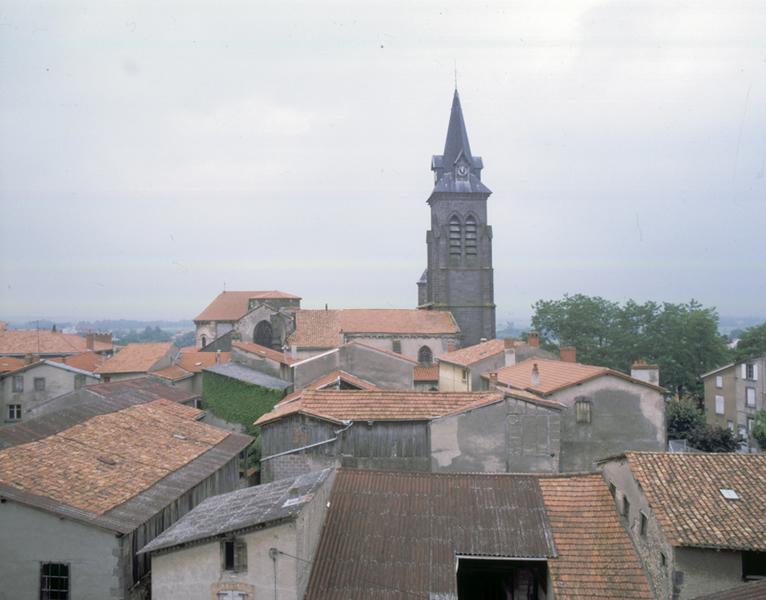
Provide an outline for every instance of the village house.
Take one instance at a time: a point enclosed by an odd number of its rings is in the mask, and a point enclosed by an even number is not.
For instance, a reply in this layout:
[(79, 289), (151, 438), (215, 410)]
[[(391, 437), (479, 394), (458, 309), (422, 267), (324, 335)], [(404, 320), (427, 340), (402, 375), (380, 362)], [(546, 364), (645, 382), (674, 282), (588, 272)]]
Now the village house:
[(525, 391), (543, 400), (551, 401), (560, 405), (560, 453), (559, 468), (560, 472), (592, 471), (596, 461), (604, 457), (630, 450), (663, 451), (666, 446), (665, 403), (666, 390), (647, 380), (657, 376), (643, 366), (631, 376), (609, 368), (575, 363), (572, 348), (566, 356), (567, 360), (553, 360), (532, 358), (483, 376), (485, 386), (492, 389), (504, 389)]
[(303, 390), (297, 399), (279, 404), (271, 411), (258, 419), (255, 424), (261, 427), (261, 481), (270, 481), (328, 467), (340, 461), (344, 466), (429, 471), (432, 464), (429, 428), (431, 421), (439, 417), (470, 410), (485, 404), (501, 402), (504, 395), (495, 392), (473, 393), (451, 393), (381, 390), (367, 390), (355, 391)]
[(111, 355), (114, 350), (111, 334), (89, 333), (85, 336), (70, 334), (47, 330), (7, 330), (0, 330), (0, 357), (12, 357), (23, 358), (29, 356), (35, 356), (41, 358), (48, 358), (65, 356), (82, 353), (89, 350), (98, 354)]
[(335, 470), (328, 469), (208, 498), (142, 549), (140, 553), (151, 553), (152, 573), (152, 599), (157, 600), (208, 600), (212, 599), (251, 600), (277, 595), (284, 600), (303, 600), (311, 567), (327, 507)]
[(162, 342), (160, 343), (132, 343), (119, 350), (116, 354), (95, 370), (105, 382), (115, 381), (144, 376), (148, 373), (165, 369), (171, 366), (180, 352), (173, 342)]
[(601, 469), (650, 580), (656, 598), (684, 600), (738, 586), (747, 580), (766, 577), (766, 454), (649, 453), (629, 452), (600, 461)]
[(136, 552), (208, 496), (235, 490), (240, 484), (240, 455), (253, 439), (197, 422), (202, 411), (170, 400), (160, 399), (96, 415), (97, 407), (85, 404), (15, 426), (15, 444), (0, 450), (0, 572), (3, 593), (11, 598), (25, 599), (53, 597), (92, 600), (142, 598), (150, 563), (147, 557)]
[(170, 366), (154, 371), (150, 371), (148, 375), (158, 379), (167, 384), (201, 396), (203, 389), (203, 372), (205, 368), (227, 363), (231, 360), (231, 352), (218, 352), (214, 353), (181, 349)]
[(307, 589), (305, 600), (360, 600), (398, 598), (453, 600), (484, 598), (521, 598), (532, 600), (573, 598), (613, 600), (652, 599), (649, 584), (630, 539), (620, 522), (607, 486), (599, 474), (556, 476), (463, 473), (445, 474), (340, 469), (337, 473)]
[(438, 359), (438, 390), (443, 391), (465, 391), (482, 390), (481, 374), (497, 370), (503, 367), (513, 365), (515, 361), (511, 340), (495, 339), (443, 354)]
[(41, 360), (26, 365), (14, 370), (0, 374), (0, 407), (2, 411), (3, 423), (13, 423), (27, 418), (28, 413), (51, 399), (100, 381), (100, 376), (90, 371), (80, 369), (62, 362), (51, 360)]
[(706, 421), (711, 425), (725, 427), (740, 435), (744, 441), (740, 450), (746, 452), (761, 450), (758, 443), (752, 436), (752, 431), (758, 411), (766, 410), (766, 385), (763, 380), (766, 372), (766, 354), (723, 366), (701, 375), (704, 388), (704, 401)]

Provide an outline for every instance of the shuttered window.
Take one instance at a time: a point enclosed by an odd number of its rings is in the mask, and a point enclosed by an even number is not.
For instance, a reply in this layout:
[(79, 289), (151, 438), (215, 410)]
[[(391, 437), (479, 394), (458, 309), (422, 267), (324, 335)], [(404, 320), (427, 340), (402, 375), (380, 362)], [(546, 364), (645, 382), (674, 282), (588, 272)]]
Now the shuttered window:
[(462, 225), (457, 215), (450, 218), (449, 227), (449, 236), (450, 256), (460, 257), (462, 253)]
[(222, 570), (226, 571), (241, 572), (247, 571), (247, 546), (243, 539), (227, 539), (221, 542)]
[(465, 243), (464, 241), (465, 252), (467, 256), (475, 256), (477, 253), (477, 226), (475, 218), (472, 216), (467, 216), (465, 224)]
[(720, 395), (715, 395), (715, 413), (721, 415), (725, 414), (724, 408), (725, 404), (724, 397)]
[(586, 424), (591, 422), (591, 402), (586, 399), (578, 399), (575, 404), (576, 412), (576, 422)]

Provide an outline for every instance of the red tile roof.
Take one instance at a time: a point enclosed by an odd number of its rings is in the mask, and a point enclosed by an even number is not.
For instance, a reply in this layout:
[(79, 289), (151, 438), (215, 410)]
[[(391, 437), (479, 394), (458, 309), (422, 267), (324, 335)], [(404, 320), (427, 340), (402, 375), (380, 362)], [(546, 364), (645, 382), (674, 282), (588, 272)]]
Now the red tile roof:
[(591, 598), (620, 600), (653, 598), (648, 583), (630, 539), (620, 522), (607, 486), (599, 474), (582, 476), (540, 477), (539, 482), (557, 550), (557, 557), (548, 561), (555, 597), (562, 600)]
[(220, 364), (228, 363), (231, 359), (231, 352), (224, 352), (182, 351), (177, 358), (176, 364), (182, 368), (193, 373), (199, 373), (205, 368), (215, 365), (218, 358)]
[(232, 343), (233, 347), (237, 348), (250, 353), (272, 360), (281, 364), (290, 365), (298, 361), (298, 359), (293, 358), (288, 352), (282, 352), (254, 343), (237, 341)]
[(171, 351), (175, 347), (171, 341), (163, 343), (137, 343), (129, 344), (122, 349), (98, 368), (96, 372), (101, 374), (124, 373), (142, 373), (149, 372), (155, 364)]
[[(531, 358), (519, 363), (496, 370), (499, 383), (513, 388), (529, 390), (540, 394), (547, 395), (574, 385), (579, 384), (604, 375), (611, 375), (637, 384), (646, 386), (662, 392), (663, 388), (633, 378), (623, 373), (603, 367), (590, 365), (538, 358)], [(537, 365), (539, 376), (539, 384), (533, 385), (532, 381), (533, 365)]]
[(433, 366), (416, 366), (413, 370), (413, 381), (418, 382), (428, 381), (426, 382), (438, 381), (439, 377), (439, 368), (437, 364)]
[(201, 411), (167, 400), (156, 401), (93, 417), (58, 433), (36, 441), (0, 450), (0, 483), (22, 491), (40, 496), (99, 515), (128, 500), (215, 446), (227, 437), (229, 432), (195, 421)]
[(370, 420), (397, 421), (428, 420), (502, 400), (503, 394), (495, 392), (427, 392), (380, 390), (376, 391), (323, 391), (305, 390), (301, 400), (296, 400), (287, 404), (283, 403), (258, 419), (255, 424), (260, 425), (283, 418), (288, 415), (299, 413), (340, 422), (350, 420)]
[[(64, 355), (81, 353), (87, 350), (85, 338), (74, 334), (67, 334), (45, 330), (8, 330), (0, 332), (0, 355), (24, 355), (28, 354), (47, 355)], [(96, 341), (93, 348), (97, 352), (106, 352), (113, 348), (112, 344)]]
[(344, 309), (340, 310), (296, 310), (296, 329), (288, 339), (288, 343), (305, 348), (329, 348), (338, 347), (342, 340), (342, 334), (405, 334), (430, 336), (435, 335), (457, 335), (460, 331), (450, 312), (413, 309)]
[(333, 385), (337, 385), (345, 383), (361, 390), (379, 390), (378, 386), (360, 378), (341, 370), (337, 370), (318, 378), (303, 388), (292, 393), (284, 397), (275, 407), (288, 403), (301, 398), (306, 390), (320, 390)]
[(151, 375), (157, 377), (171, 381), (180, 381), (194, 376), (195, 374), (175, 364), (166, 368), (151, 372)]
[(469, 366), (484, 359), (505, 352), (505, 341), (502, 339), (495, 339), (441, 355), (438, 359), (441, 362), (448, 362), (452, 364), (463, 366)]
[(276, 290), (269, 291), (223, 291), (193, 320), (198, 321), (236, 321), (249, 312), (249, 299), (265, 300), (272, 299), (288, 299), (301, 300), (298, 296)]
[[(635, 479), (640, 485), (653, 513), (669, 542), (675, 546), (683, 546), (743, 550), (766, 551), (766, 454), (714, 453), (659, 453), (627, 452), (625, 456)], [(732, 489), (740, 498), (735, 500), (725, 499), (720, 489)]]
[(81, 353), (64, 357), (59, 357), (51, 359), (56, 362), (60, 362), (74, 368), (86, 371), (93, 372), (107, 360), (105, 356), (91, 351), (87, 351)]
[(5, 373), (13, 371), (19, 369), (23, 367), (27, 364), (25, 360), (17, 358), (9, 357), (0, 357), (0, 373)]

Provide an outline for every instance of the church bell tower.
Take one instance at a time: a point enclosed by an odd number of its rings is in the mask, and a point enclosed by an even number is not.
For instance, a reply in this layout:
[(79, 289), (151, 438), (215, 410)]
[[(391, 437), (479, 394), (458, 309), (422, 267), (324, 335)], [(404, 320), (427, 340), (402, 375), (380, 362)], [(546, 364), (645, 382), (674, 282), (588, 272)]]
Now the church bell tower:
[(472, 155), (465, 125), (459, 95), (455, 89), (443, 155), (432, 156), (431, 169), (434, 173), (435, 186), (427, 201), (431, 209), (431, 228), (427, 233), (427, 268), (418, 283), (418, 303), (421, 308), (450, 311), (461, 329), (463, 347), (479, 343), (482, 338), (491, 339), (495, 338), (495, 313), (492, 259), (492, 229), (487, 223), (487, 200), (492, 192), (481, 182), (482, 158)]

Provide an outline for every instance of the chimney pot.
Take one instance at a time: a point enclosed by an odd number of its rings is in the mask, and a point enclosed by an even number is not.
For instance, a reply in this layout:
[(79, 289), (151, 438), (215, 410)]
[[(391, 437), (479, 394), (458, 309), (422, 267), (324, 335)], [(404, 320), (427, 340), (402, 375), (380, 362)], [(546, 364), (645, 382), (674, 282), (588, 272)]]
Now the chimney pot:
[(534, 363), (533, 366), (531, 376), (531, 381), (532, 387), (538, 386), (540, 383), (540, 375), (537, 363)]
[(528, 333), (527, 340), (528, 345), (532, 346), (533, 347), (539, 347), (540, 344), (539, 339), (539, 335), (536, 331), (532, 331)]

